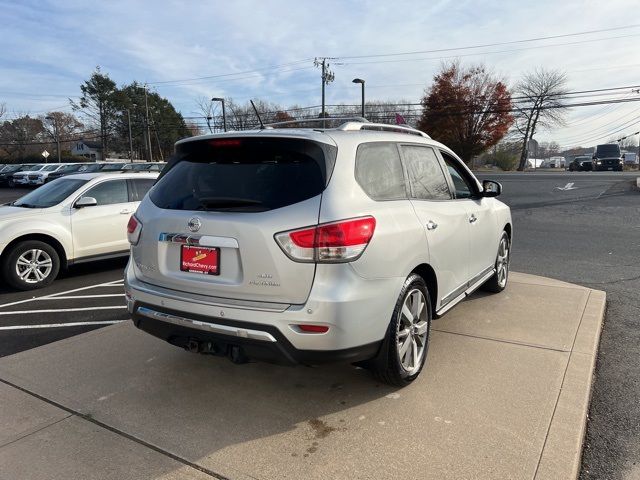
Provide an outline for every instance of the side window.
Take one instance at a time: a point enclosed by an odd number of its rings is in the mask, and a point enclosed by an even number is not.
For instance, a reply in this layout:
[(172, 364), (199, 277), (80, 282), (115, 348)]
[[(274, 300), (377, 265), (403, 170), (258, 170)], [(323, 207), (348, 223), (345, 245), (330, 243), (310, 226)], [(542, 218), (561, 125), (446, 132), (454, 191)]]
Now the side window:
[(355, 176), (357, 181), (366, 193), (374, 200), (394, 200), (407, 198), (402, 166), (396, 144), (392, 143), (376, 142), (378, 143), (364, 143), (358, 147), (355, 166)]
[(402, 145), (402, 150), (406, 169), (412, 193), (412, 198), (427, 200), (446, 200), (451, 199), (451, 195), (448, 184), (440, 163), (433, 149), (429, 147)]
[(135, 202), (136, 201), (141, 201), (149, 190), (154, 185), (155, 181), (154, 179), (132, 179), (134, 180), (129, 180), (130, 184), (129, 201)]
[(123, 180), (112, 180), (103, 182), (92, 188), (82, 196), (87, 196), (96, 198), (98, 206), (123, 203), (128, 203), (129, 201), (127, 186), (126, 180), (122, 179)]
[(446, 153), (441, 151), (441, 154), (444, 160), (452, 180), (455, 190), (455, 198), (470, 198), (474, 196), (474, 189), (464, 173), (462, 168), (455, 159)]

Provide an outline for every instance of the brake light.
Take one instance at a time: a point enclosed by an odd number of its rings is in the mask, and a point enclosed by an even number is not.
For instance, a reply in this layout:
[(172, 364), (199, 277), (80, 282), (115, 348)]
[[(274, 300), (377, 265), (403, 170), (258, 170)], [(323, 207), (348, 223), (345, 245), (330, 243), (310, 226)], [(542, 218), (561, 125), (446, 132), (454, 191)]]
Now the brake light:
[(128, 240), (131, 245), (135, 245), (138, 243), (141, 232), (143, 226), (141, 222), (133, 214), (129, 220), (127, 226), (127, 234)]
[(308, 262), (333, 263), (353, 261), (361, 256), (372, 238), (375, 228), (376, 222), (374, 217), (369, 216), (329, 223), (275, 234), (275, 239), (286, 255), (295, 261)]
[(214, 140), (210, 142), (210, 146), (211, 145), (215, 147), (236, 147), (241, 145), (241, 140), (237, 139), (222, 139), (218, 140)]

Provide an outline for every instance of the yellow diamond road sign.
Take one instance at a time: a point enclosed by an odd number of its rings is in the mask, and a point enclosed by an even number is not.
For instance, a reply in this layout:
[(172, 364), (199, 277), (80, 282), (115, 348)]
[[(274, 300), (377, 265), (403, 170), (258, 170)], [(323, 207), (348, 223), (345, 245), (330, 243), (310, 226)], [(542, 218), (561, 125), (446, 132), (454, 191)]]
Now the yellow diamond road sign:
[(47, 150), (44, 150), (41, 154), (46, 160), (50, 154), (49, 153)]

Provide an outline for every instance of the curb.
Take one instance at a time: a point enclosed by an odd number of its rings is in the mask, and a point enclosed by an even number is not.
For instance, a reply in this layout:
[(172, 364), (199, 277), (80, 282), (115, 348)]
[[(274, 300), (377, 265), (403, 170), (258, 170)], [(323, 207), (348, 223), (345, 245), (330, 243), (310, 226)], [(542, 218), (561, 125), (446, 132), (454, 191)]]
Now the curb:
[(576, 334), (559, 395), (549, 428), (534, 480), (577, 479), (580, 471), (583, 443), (586, 432), (588, 414), (600, 335), (605, 313), (606, 295), (603, 291), (591, 290)]

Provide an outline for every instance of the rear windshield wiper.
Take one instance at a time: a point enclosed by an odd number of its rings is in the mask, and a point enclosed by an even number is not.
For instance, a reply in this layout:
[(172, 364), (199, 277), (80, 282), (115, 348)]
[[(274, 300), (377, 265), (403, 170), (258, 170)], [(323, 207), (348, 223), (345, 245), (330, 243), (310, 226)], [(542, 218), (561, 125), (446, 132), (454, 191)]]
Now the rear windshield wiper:
[(198, 199), (199, 203), (204, 209), (221, 208), (251, 207), (262, 207), (265, 205), (260, 200), (248, 199), (232, 197), (203, 197)]

